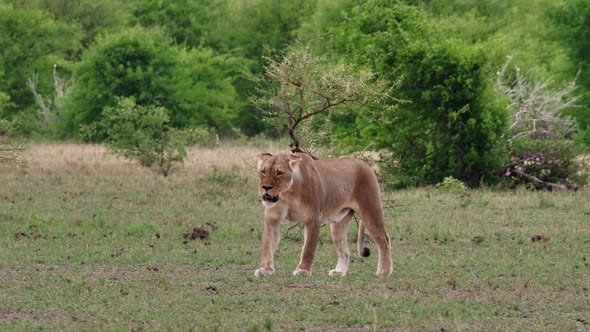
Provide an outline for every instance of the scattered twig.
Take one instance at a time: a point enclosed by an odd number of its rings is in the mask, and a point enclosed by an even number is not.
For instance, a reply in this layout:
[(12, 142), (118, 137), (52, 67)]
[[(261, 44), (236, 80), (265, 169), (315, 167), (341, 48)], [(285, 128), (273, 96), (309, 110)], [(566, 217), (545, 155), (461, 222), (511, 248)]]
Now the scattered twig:
[(298, 228), (301, 234), (302, 231), (303, 233), (304, 224), (301, 224), (297, 223), (292, 226), (289, 227), (286, 232), (284, 237), (287, 238), (289, 234), (290, 231), (296, 228)]

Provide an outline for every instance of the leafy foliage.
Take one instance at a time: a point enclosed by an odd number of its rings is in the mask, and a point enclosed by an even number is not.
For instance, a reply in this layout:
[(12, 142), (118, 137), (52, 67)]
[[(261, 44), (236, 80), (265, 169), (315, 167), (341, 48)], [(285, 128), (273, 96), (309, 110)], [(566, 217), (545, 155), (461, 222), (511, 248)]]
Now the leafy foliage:
[(429, 1), (415, 0), (428, 12), (431, 19), (435, 21), (439, 29), (439, 34), (447, 38), (456, 38), (479, 45), (487, 52), (490, 66), (500, 67), (504, 64), (506, 56), (513, 56), (514, 60), (523, 71), (534, 73), (535, 79), (542, 80), (552, 78), (552, 87), (576, 80), (578, 87), (577, 94), (581, 97), (578, 107), (566, 109), (563, 113), (572, 116), (578, 124), (575, 134), (577, 141), (589, 145), (590, 141), (590, 96), (587, 91), (590, 84), (590, 64), (587, 57), (590, 47), (590, 4), (584, 0), (549, 1), (545, 0), (535, 0), (495, 1), (435, 0)]
[[(56, 21), (63, 22), (78, 28), (83, 34), (80, 41), (83, 47), (87, 48), (92, 44), (99, 35), (118, 32), (130, 25), (132, 16), (128, 9), (129, 5), (125, 2), (117, 0), (102, 0), (98, 1), (94, 0), (58, 1), (36, 0), (30, 0), (33, 7), (41, 10)], [(71, 54), (79, 59), (80, 52), (76, 52)]]
[(160, 27), (164, 28), (176, 43), (195, 46), (201, 46), (207, 32), (208, 19), (210, 12), (208, 6), (209, 1), (205, 0), (193, 1), (187, 0), (165, 1), (135, 0), (131, 5), (133, 14), (140, 23), (146, 27)]
[(106, 129), (108, 136), (107, 145), (112, 151), (127, 158), (138, 162), (145, 167), (153, 167), (167, 177), (177, 164), (182, 163), (187, 154), (185, 147), (205, 138), (208, 130), (202, 129), (178, 129), (171, 127), (167, 111), (162, 107), (137, 105), (132, 98), (119, 98), (116, 107), (105, 108), (102, 124)]
[(552, 29), (552, 37), (564, 45), (573, 59), (576, 69), (580, 70), (577, 82), (579, 86), (584, 88), (580, 91), (580, 103), (579, 107), (566, 110), (564, 113), (575, 117), (579, 126), (579, 133), (576, 138), (580, 142), (590, 146), (590, 61), (588, 57), (590, 53), (590, 2), (582, 0), (569, 0), (563, 2), (551, 10), (547, 11), (547, 15), (555, 24)]
[(11, 104), (10, 101), (9, 95), (3, 92), (0, 92), (0, 116), (4, 111), (4, 109), (8, 107)]
[[(247, 101), (255, 92), (255, 86), (251, 80), (245, 79), (244, 73), (258, 73), (262, 71), (267, 48), (278, 50), (285, 49), (294, 39), (296, 30), (312, 9), (315, 1), (303, 0), (283, 1), (265, 0), (233, 1), (220, 0), (208, 1), (157, 1), (133, 0), (133, 13), (139, 22), (145, 27), (163, 27), (176, 43), (193, 48), (207, 47), (224, 56), (224, 77), (229, 78), (240, 100), (228, 100), (233, 103), (232, 108), (236, 109), (231, 125), (250, 135), (258, 134), (266, 128)], [(229, 132), (222, 129), (221, 134)]]

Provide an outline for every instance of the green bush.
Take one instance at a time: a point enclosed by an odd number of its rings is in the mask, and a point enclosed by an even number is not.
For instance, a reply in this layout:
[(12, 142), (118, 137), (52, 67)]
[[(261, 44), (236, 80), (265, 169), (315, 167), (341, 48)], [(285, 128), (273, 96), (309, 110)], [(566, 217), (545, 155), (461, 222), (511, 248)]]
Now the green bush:
[(187, 154), (186, 146), (194, 144), (208, 136), (208, 131), (202, 128), (196, 129), (178, 129), (171, 127), (166, 108), (155, 106), (138, 106), (132, 98), (119, 98), (116, 107), (106, 107), (104, 113), (104, 118), (101, 124), (108, 134), (107, 146), (113, 152), (140, 163), (143, 167), (152, 167), (165, 176), (169, 175), (177, 164), (182, 163)]
[[(76, 71), (76, 84), (72, 92), (68, 97), (69, 119), (65, 132), (71, 136), (77, 136), (80, 125), (89, 126), (101, 122), (105, 108), (116, 107), (119, 97), (132, 97), (139, 106), (161, 105), (166, 111), (171, 128), (179, 128), (209, 126), (224, 129), (231, 127), (231, 120), (235, 111), (233, 107), (236, 94), (229, 79), (223, 76), (223, 71), (219, 69), (224, 63), (212, 51), (205, 49), (187, 50), (173, 44), (170, 38), (160, 29), (146, 29), (139, 26), (99, 38), (94, 46), (86, 51)], [(95, 141), (107, 139), (107, 133), (97, 126)]]

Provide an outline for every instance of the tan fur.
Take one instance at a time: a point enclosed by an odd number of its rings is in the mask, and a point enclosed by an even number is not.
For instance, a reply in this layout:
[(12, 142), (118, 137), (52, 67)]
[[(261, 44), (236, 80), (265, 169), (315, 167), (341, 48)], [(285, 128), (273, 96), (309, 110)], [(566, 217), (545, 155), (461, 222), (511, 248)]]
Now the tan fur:
[(293, 273), (295, 275), (311, 275), (314, 256), (319, 237), (320, 225), (329, 223), (331, 236), (338, 253), (338, 261), (336, 266), (328, 275), (346, 275), (349, 262), (349, 251), (347, 243), (347, 231), (349, 222), (355, 213), (361, 218), (358, 236), (358, 249), (360, 255), (362, 248), (363, 231), (365, 226), (377, 244), (379, 253), (377, 275), (386, 275), (392, 273), (391, 247), (389, 237), (385, 229), (379, 184), (373, 170), (365, 162), (352, 158), (341, 158), (314, 160), (306, 154), (284, 155), (272, 155), (264, 152), (258, 156), (258, 169), (260, 173), (260, 182), (259, 191), (265, 207), (265, 222), (262, 243), (262, 252), (261, 267), (255, 271), (255, 276), (264, 276), (274, 273), (274, 255), (280, 240), (280, 223), (283, 219), (304, 224), (304, 243), (299, 263)]

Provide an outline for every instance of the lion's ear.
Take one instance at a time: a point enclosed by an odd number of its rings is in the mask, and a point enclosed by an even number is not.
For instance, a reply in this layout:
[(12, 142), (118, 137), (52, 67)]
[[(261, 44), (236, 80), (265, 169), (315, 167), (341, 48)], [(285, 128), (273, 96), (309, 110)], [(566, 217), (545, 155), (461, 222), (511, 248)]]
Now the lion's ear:
[(269, 153), (262, 153), (258, 155), (257, 167), (259, 171), (260, 170), (261, 170), (262, 163), (267, 159), (273, 155)]
[(291, 169), (292, 170), (293, 170), (298, 167), (299, 167), (300, 163), (302, 160), (301, 154), (291, 154), (290, 157), (289, 165)]

